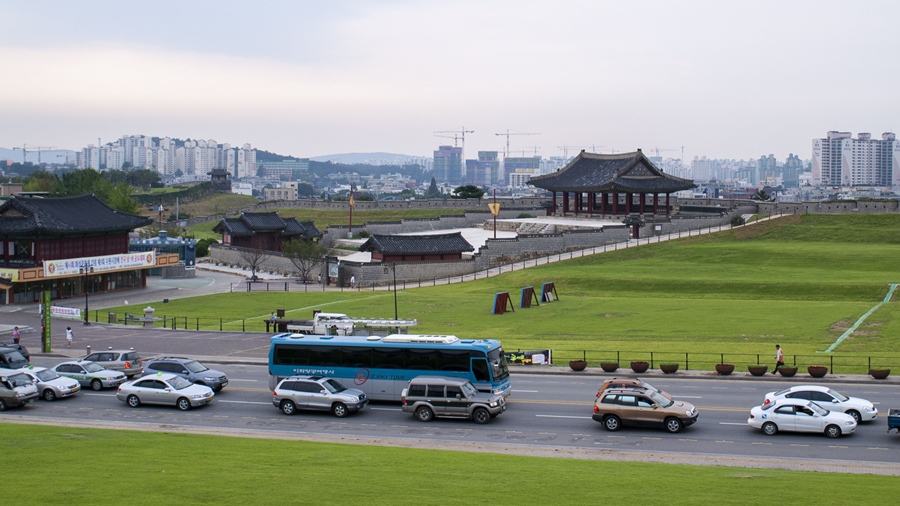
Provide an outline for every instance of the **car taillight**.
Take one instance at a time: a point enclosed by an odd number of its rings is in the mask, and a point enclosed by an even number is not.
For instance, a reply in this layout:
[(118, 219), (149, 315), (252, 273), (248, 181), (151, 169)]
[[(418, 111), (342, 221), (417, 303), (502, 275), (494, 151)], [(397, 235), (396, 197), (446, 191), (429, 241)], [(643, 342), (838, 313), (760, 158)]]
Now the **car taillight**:
[(751, 412), (750, 417), (750, 419), (756, 418), (755, 417)]
[(121, 387), (120, 385), (117, 389), (117, 391), (121, 391)]
[(599, 412), (599, 408), (595, 405), (593, 409), (594, 413)]
[(277, 392), (273, 391), (273, 396), (277, 396)]
[(766, 399), (763, 405), (764, 406), (768, 405), (771, 401), (768, 399)]
[(131, 364), (130, 362), (126, 362), (125, 367), (127, 368), (131, 368)]

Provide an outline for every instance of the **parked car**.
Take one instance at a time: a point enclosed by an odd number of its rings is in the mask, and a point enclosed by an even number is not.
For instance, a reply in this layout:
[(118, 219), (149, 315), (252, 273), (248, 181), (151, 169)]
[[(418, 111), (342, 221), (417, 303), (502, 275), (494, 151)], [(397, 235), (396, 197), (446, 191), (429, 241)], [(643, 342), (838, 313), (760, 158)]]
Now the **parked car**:
[(76, 361), (68, 361), (57, 365), (53, 369), (56, 373), (76, 380), (83, 386), (89, 386), (94, 390), (116, 387), (126, 381), (125, 374), (121, 372), (107, 369), (93, 362), (82, 360)]
[(107, 369), (121, 371), (129, 378), (142, 374), (143, 370), (143, 365), (138, 353), (134, 349), (126, 350), (114, 350), (110, 349), (105, 351), (92, 353), (85, 357), (83, 360), (89, 361), (97, 363)]
[(402, 411), (414, 413), (415, 418), (423, 422), (431, 421), (435, 417), (453, 417), (470, 419), (480, 424), (487, 423), (492, 418), (505, 411), (507, 406), (503, 395), (478, 391), (470, 381), (462, 379), (438, 376), (418, 376), (409, 381), (408, 385), (401, 393)]
[(142, 404), (155, 404), (176, 406), (183, 411), (209, 403), (214, 397), (212, 389), (203, 385), (197, 385), (182, 377), (172, 374), (159, 373), (155, 375), (142, 377), (123, 384), (118, 388), (116, 396), (120, 400), (127, 403), (131, 407), (138, 407)]
[(813, 385), (797, 385), (780, 391), (765, 393), (765, 404), (781, 399), (802, 399), (814, 401), (827, 410), (842, 412), (852, 416), (857, 422), (874, 420), (879, 412), (872, 402), (861, 398), (848, 397), (825, 386)]
[(43, 367), (28, 367), (20, 370), (25, 374), (28, 375), (37, 386), (39, 396), (45, 400), (50, 401), (60, 398), (72, 396), (81, 390), (79, 382), (71, 378), (61, 376), (54, 371)]
[(836, 411), (829, 411), (813, 401), (801, 399), (782, 398), (766, 404), (752, 408), (747, 424), (754, 428), (761, 428), (766, 435), (773, 435), (781, 431), (788, 431), (822, 433), (831, 438), (837, 438), (844, 434), (850, 434), (854, 432), (857, 426), (856, 420), (850, 415)]
[(0, 368), (4, 368), (13, 370), (29, 366), (29, 361), (20, 352), (18, 349), (7, 347), (0, 347)]
[(0, 348), (10, 348), (18, 351), (30, 364), (30, 353), (26, 347), (20, 344), (12, 342), (6, 343), (8, 342), (0, 342)]
[(339, 382), (331, 378), (316, 376), (293, 376), (284, 379), (277, 385), (273, 393), (273, 405), (281, 410), (285, 415), (292, 415), (298, 410), (316, 410), (329, 411), (337, 417), (344, 417), (365, 407), (369, 401), (364, 391), (353, 388), (347, 388)]
[(698, 419), (699, 413), (696, 407), (689, 403), (670, 399), (656, 391), (625, 389), (608, 389), (595, 401), (592, 418), (603, 425), (608, 431), (615, 431), (620, 429), (622, 425), (635, 425), (661, 427), (672, 433), (677, 433), (684, 427), (694, 424)]
[(174, 374), (183, 377), (196, 384), (203, 385), (210, 387), (214, 392), (218, 392), (228, 384), (228, 379), (224, 372), (208, 368), (195, 360), (181, 357), (162, 357), (149, 360), (144, 367), (144, 371), (148, 374), (161, 372)]
[(17, 407), (22, 406), (34, 400), (38, 396), (37, 389), (30, 377), (19, 370), (13, 370), (2, 368), (0, 371), (0, 411), (4, 411), (9, 407)]
[(662, 391), (651, 385), (639, 379), (621, 378), (611, 378), (604, 381), (600, 386), (597, 396), (599, 398), (605, 390), (613, 388), (626, 389), (642, 390), (650, 392), (657, 392), (670, 400), (674, 400), (671, 395), (664, 391)]

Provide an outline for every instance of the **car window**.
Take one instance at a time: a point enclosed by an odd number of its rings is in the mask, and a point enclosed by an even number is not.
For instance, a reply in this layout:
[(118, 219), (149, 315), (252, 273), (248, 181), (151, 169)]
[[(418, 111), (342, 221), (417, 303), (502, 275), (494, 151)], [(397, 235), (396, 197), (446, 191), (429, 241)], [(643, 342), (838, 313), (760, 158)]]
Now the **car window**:
[(426, 389), (425, 385), (418, 384), (416, 385), (410, 385), (409, 390), (408, 388), (407, 396), (420, 397), (425, 397)]
[(634, 395), (618, 395), (618, 404), (626, 406), (636, 406), (636, 399)]
[(449, 386), (449, 384), (446, 388), (446, 393), (447, 397), (451, 398), (455, 398), (457, 395), (462, 396), (462, 391), (460, 387), (456, 386)]
[(95, 361), (99, 360), (99, 354), (91, 354), (84, 358), (86, 359), (84, 360)]
[(605, 395), (601, 401), (601, 404), (617, 404), (617, 402), (616, 395)]
[(427, 390), (427, 397), (444, 397), (444, 387), (441, 385), (428, 385)]
[(308, 381), (296, 381), (294, 390), (304, 392), (318, 392), (321, 390), (321, 386), (317, 383), (312, 382)]
[(55, 368), (59, 372), (72, 372), (72, 370), (71, 366), (67, 365), (63, 364), (65, 365), (60, 365)]
[(796, 409), (796, 414), (802, 416), (813, 416), (813, 411), (809, 407), (803, 406), (798, 406)]
[(333, 379), (328, 379), (323, 382), (326, 389), (332, 393), (338, 393), (342, 392), (348, 389), (339, 382)]
[(184, 364), (184, 368), (194, 373), (200, 373), (208, 370), (209, 369), (198, 362), (194, 361), (190, 361), (185, 363)]
[(27, 375), (23, 373), (19, 373), (8, 376), (9, 381), (16, 387), (25, 386), (32, 384), (32, 379)]
[(641, 397), (637, 397), (637, 406), (640, 407), (652, 407), (652, 403), (649, 399)]
[(848, 397), (840, 393), (830, 389), (827, 392), (836, 398), (841, 402), (846, 402), (850, 399)]
[(139, 360), (138, 354), (134, 352), (128, 352), (130, 353), (125, 353), (121, 355), (121, 360), (126, 361), (135, 361)]
[(829, 403), (835, 399), (830, 395), (823, 392), (811, 392), (810, 399), (814, 401), (826, 402)]
[(786, 406), (781, 406), (776, 409), (775, 408), (775, 413), (783, 414), (788, 415), (793, 415), (794, 413), (794, 406), (792, 405), (784, 405)]
[(88, 372), (98, 372), (104, 370), (104, 368), (103, 367), (99, 365), (94, 363), (89, 363), (91, 364), (86, 364), (82, 367)]
[(47, 369), (34, 373), (37, 378), (41, 381), (45, 382), (60, 378), (60, 376), (52, 370)]
[(193, 383), (179, 376), (175, 376), (175, 377), (168, 381), (176, 390), (180, 390), (191, 386)]
[(674, 401), (667, 398), (657, 391), (653, 391), (649, 394), (651, 399), (658, 404), (663, 407), (668, 407), (674, 404)]
[(278, 387), (278, 389), (285, 390), (291, 390), (291, 391), (295, 390), (294, 385), (295, 387), (295, 382), (293, 381), (283, 381)]
[(477, 394), (477, 390), (474, 385), (470, 382), (467, 382), (462, 385), (462, 390), (464, 394), (468, 397), (471, 397)]

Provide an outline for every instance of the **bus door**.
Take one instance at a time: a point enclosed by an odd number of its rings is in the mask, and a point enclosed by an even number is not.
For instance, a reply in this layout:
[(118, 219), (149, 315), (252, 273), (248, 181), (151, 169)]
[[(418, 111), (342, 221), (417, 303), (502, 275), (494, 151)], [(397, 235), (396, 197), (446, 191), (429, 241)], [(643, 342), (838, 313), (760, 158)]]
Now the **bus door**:
[(473, 378), (473, 383), (478, 390), (481, 391), (492, 392), (492, 382), (490, 374), (490, 368), (486, 358), (471, 358), (471, 369)]

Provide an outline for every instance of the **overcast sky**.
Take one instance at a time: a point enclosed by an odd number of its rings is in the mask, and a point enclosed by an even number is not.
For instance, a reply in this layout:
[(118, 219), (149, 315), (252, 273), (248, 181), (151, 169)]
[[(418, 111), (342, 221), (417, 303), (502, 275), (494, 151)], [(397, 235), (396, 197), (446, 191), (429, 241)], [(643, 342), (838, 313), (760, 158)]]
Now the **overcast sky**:
[(0, 0), (0, 147), (26, 144), (75, 149), (133, 134), (214, 140), (302, 157), (339, 153), (383, 151), (424, 157), (453, 139), (437, 137), (434, 132), (466, 129), (466, 158), (475, 158), (478, 150), (505, 150), (506, 138), (501, 132), (541, 134), (508, 136), (513, 155), (557, 156), (584, 148), (598, 152), (642, 150), (675, 158), (700, 156), (745, 159), (772, 153), (781, 161), (791, 152), (810, 159), (811, 140), (833, 130), (879, 134), (900, 127), (897, 50), (900, 1), (645, 1), (491, 0), (409, 1), (41, 1)]

